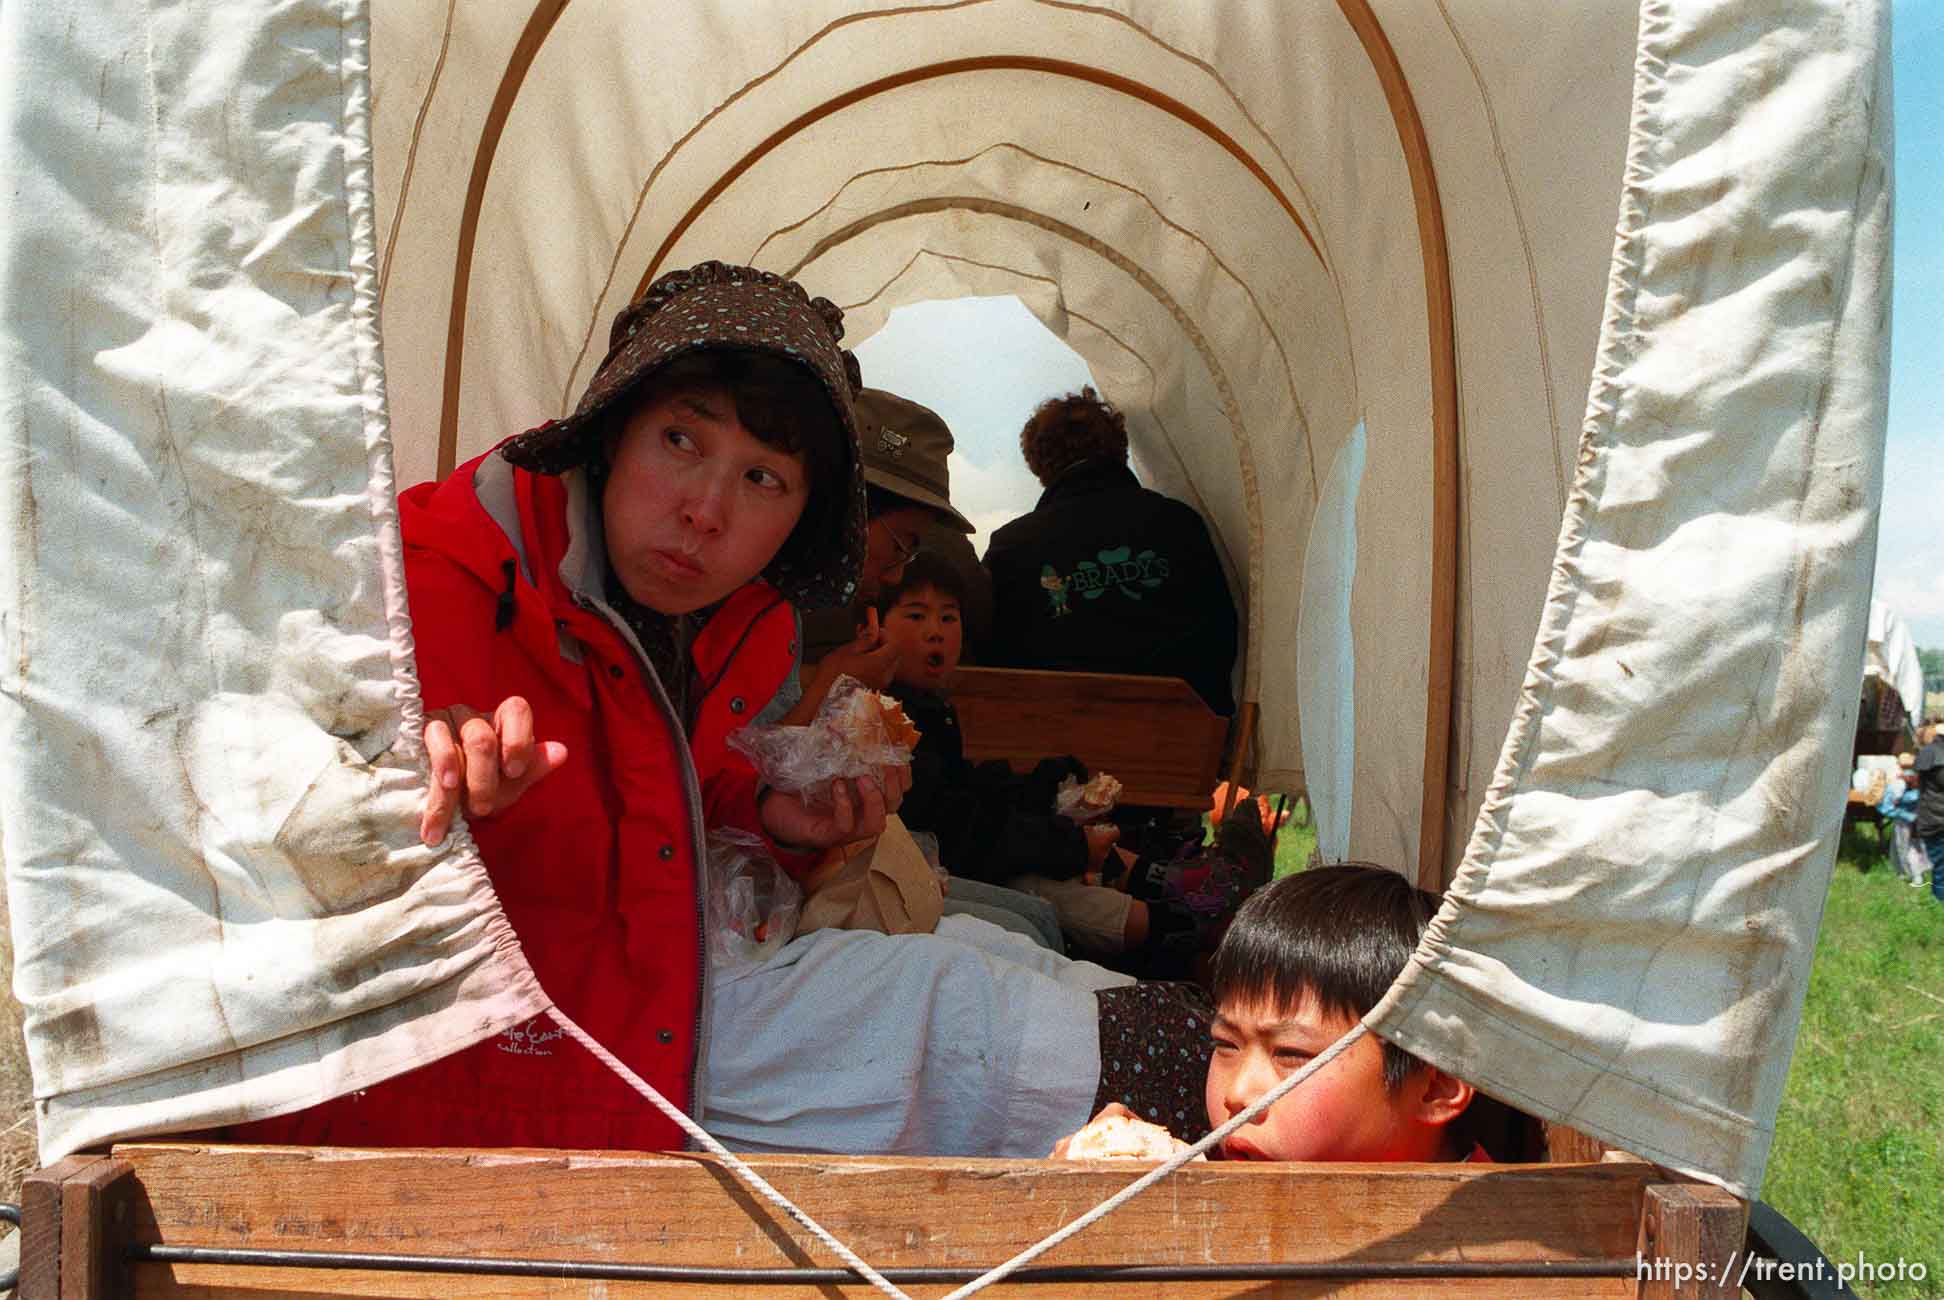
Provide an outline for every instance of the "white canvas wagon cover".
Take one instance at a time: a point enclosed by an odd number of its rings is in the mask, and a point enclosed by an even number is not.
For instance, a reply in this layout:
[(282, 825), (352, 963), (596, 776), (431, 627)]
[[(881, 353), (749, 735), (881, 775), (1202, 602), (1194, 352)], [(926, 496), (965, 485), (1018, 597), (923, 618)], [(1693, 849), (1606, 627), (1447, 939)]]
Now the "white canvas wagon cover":
[(715, 256), (787, 272), (846, 307), (854, 343), (905, 301), (1012, 292), (1083, 355), (1129, 422), (1142, 473), (1210, 518), (1246, 619), (1240, 696), (1260, 704), (1258, 782), (1327, 791), (1346, 851), (1451, 882), (1451, 900), (1375, 1023), (1384, 1034), (1524, 1107), (1747, 1193), (1759, 1187), (1836, 842), (1880, 493), (1890, 243), (1887, 6), (1819, 0), (1438, 0), (1207, 4), (990, 0), (929, 3), (503, 4), (50, 0), (1, 7), (0, 218), (1, 819), (44, 1152), (287, 1110), (370, 1083), (521, 1021), (545, 1005), (463, 833), (435, 853), (415, 844), (419, 719), (391, 493), (573, 403), (609, 316), (654, 272)]

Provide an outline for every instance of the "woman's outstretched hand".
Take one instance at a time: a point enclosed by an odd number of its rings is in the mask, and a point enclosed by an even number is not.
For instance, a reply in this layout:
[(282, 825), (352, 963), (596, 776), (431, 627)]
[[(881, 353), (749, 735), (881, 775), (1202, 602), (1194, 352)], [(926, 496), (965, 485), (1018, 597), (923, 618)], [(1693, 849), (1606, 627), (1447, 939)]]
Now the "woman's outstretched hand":
[(423, 735), (432, 776), (420, 829), (421, 839), (428, 847), (441, 844), (462, 801), (468, 816), (483, 817), (508, 808), (530, 788), (560, 767), (566, 761), (568, 750), (562, 742), (534, 740), (532, 710), (523, 696), (504, 699), (490, 716), (462, 704), (428, 712)]
[(910, 786), (910, 767), (904, 763), (879, 766), (874, 774), (852, 779), (839, 778), (830, 783), (830, 807), (816, 810), (805, 805), (802, 795), (771, 789), (764, 793), (758, 814), (764, 829), (780, 846), (813, 849), (828, 848), (882, 834), (887, 816), (896, 812)]

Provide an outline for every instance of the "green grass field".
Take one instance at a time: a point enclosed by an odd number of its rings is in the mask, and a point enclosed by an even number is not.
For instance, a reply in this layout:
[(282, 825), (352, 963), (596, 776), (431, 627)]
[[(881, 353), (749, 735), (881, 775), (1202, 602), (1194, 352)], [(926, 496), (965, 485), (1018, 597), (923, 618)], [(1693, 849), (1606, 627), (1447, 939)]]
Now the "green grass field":
[(1846, 835), (1829, 895), (1763, 1196), (1792, 1219), (1835, 1262), (1903, 1260), (1927, 1268), (1925, 1281), (1856, 1286), (1869, 1297), (1944, 1297), (1944, 910), (1926, 889), (1910, 889), (1887, 867), (1868, 830)]
[(1275, 876), (1279, 877), (1304, 868), (1316, 846), (1316, 830), (1308, 815), (1307, 803), (1295, 806), (1296, 810), (1278, 831), (1275, 841)]

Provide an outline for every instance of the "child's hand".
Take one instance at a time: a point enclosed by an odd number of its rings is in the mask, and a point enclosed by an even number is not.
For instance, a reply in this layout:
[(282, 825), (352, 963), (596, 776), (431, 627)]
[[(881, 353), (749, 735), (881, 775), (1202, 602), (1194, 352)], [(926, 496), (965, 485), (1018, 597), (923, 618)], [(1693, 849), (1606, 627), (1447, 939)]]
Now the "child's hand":
[[(1088, 1122), (1091, 1124), (1105, 1118), (1116, 1116), (1132, 1119), (1138, 1118), (1133, 1112), (1119, 1102), (1111, 1102)], [(1048, 1157), (1052, 1159), (1064, 1159), (1072, 1139), (1078, 1135), (1078, 1129), (1075, 1134), (1070, 1134), (1057, 1141)]]
[(783, 725), (806, 726), (812, 722), (839, 677), (848, 674), (876, 692), (886, 690), (894, 676), (900, 660), (895, 647), (885, 638), (879, 626), (876, 609), (869, 609), (866, 622), (853, 640), (828, 652), (816, 665), (798, 702), (781, 720)]
[(874, 690), (882, 691), (887, 688), (894, 677), (899, 661), (896, 649), (882, 633), (876, 608), (866, 610), (866, 621), (853, 641), (831, 651), (818, 665), (818, 674), (827, 682), (834, 682), (839, 674), (849, 674)]
[(1095, 823), (1082, 827), (1086, 841), (1088, 857), (1086, 870), (1097, 877), (1102, 874), (1110, 848), (1114, 846), (1119, 837), (1119, 828), (1111, 823)]

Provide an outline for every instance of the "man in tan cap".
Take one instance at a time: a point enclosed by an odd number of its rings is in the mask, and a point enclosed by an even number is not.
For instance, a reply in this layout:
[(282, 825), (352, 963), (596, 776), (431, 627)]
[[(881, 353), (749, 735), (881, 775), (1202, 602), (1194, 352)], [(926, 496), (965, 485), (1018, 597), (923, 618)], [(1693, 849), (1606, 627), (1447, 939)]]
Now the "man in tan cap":
[[(866, 599), (876, 597), (878, 584), (918, 549), (918, 535), (929, 525), (944, 525), (964, 535), (976, 530), (950, 502), (948, 459), (955, 441), (943, 419), (927, 407), (880, 389), (864, 388), (855, 403), (867, 490), (867, 513), (874, 530), (862, 582)], [(884, 561), (873, 569), (872, 558)]]
[[(966, 644), (976, 646), (990, 628), (991, 584), (967, 536), (975, 527), (950, 503), (948, 459), (955, 441), (944, 419), (925, 406), (880, 389), (863, 388), (854, 401), (866, 495), (866, 548), (857, 601), (851, 606), (805, 613), (801, 621), (803, 670), (757, 720), (807, 725), (839, 675), (849, 675), (882, 692), (890, 685), (897, 668), (896, 649), (882, 635), (874, 602), (882, 590), (901, 581), (906, 564), (921, 551), (946, 563), (960, 575), (968, 597), (962, 604)], [(1065, 948), (1055, 908), (1041, 898), (1000, 885), (954, 876), (945, 903), (946, 914), (971, 914), (1060, 952)]]
[(816, 669), (802, 680), (802, 695), (782, 718), (793, 724), (807, 723), (836, 676), (846, 673), (881, 691), (894, 672), (893, 652), (876, 628), (872, 603), (884, 584), (897, 582), (907, 561), (921, 550), (940, 554), (966, 579), (969, 595), (966, 613), (967, 639), (976, 648), (989, 624), (990, 584), (967, 537), (975, 528), (950, 502), (948, 459), (955, 441), (945, 421), (929, 408), (884, 390), (864, 388), (855, 403), (867, 499), (866, 551), (856, 602), (849, 607), (807, 614), (803, 621), (803, 660)]

